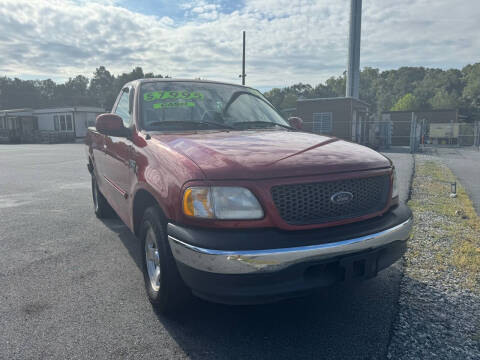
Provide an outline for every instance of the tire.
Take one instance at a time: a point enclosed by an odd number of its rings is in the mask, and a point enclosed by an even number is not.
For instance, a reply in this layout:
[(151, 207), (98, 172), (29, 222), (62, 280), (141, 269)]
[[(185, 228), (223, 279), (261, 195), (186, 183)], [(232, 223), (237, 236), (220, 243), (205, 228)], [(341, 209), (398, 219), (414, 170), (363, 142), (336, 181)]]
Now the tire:
[(96, 216), (101, 219), (104, 218), (108, 218), (113, 216), (114, 212), (109, 204), (106, 199), (100, 191), (94, 174), (92, 172), (92, 195), (94, 207), (94, 211)]
[(146, 209), (143, 217), (140, 231), (142, 268), (144, 277), (145, 287), (148, 299), (159, 312), (166, 315), (171, 315), (180, 310), (187, 303), (191, 296), (191, 292), (181, 278), (171, 251), (166, 234), (166, 221), (157, 207), (153, 206)]

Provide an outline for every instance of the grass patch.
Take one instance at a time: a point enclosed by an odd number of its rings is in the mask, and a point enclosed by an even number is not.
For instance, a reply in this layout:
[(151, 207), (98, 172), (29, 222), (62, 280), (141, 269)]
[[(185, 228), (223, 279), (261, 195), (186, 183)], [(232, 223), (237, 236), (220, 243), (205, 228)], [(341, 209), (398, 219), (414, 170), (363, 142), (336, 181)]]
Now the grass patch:
[[(480, 220), (475, 211), (472, 203), (465, 190), (448, 167), (434, 161), (417, 161), (413, 190), (413, 195), (409, 205), (417, 218), (425, 218), (426, 214), (438, 215), (432, 217), (429, 230), (427, 235), (434, 239), (440, 236), (451, 239), (451, 248), (427, 249), (433, 252), (439, 269), (453, 267), (461, 272), (468, 288), (480, 293)], [(457, 181), (457, 198), (450, 198), (450, 183)], [(422, 228), (420, 224), (416, 224), (418, 233)]]

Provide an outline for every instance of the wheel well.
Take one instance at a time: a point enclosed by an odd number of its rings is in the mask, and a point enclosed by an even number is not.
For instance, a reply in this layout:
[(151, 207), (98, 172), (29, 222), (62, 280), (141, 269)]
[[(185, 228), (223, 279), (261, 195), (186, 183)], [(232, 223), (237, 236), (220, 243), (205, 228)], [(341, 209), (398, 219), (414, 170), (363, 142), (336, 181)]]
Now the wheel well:
[(137, 236), (139, 234), (140, 224), (144, 213), (147, 208), (153, 206), (157, 206), (160, 212), (163, 216), (165, 218), (164, 214), (161, 208), (156, 200), (148, 191), (144, 190), (139, 190), (135, 195), (133, 206), (133, 220), (134, 232)]

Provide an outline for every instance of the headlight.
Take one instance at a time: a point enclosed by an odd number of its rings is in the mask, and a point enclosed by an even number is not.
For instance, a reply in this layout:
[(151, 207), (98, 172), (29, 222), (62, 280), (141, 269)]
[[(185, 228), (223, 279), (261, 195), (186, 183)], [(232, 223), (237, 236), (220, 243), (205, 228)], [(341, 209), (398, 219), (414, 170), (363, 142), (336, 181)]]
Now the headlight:
[(185, 190), (183, 200), (183, 211), (186, 215), (198, 217), (203, 218), (214, 218), (213, 209), (211, 198), (210, 189), (207, 187), (192, 187)]
[(393, 198), (398, 197), (399, 195), (397, 181), (397, 177), (395, 167), (393, 170), (393, 175), (392, 173), (393, 179), (392, 197)]
[(261, 219), (264, 215), (263, 211), (258, 201), (251, 191), (245, 188), (239, 187), (218, 187), (190, 187), (185, 190), (183, 198), (183, 212), (189, 216), (202, 218), (221, 219)]

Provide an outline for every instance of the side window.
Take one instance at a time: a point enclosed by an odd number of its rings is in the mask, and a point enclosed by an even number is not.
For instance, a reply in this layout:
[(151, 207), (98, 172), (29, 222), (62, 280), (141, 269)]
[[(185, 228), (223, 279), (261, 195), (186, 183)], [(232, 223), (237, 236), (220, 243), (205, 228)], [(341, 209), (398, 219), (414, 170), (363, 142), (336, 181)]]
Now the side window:
[(123, 120), (124, 126), (127, 128), (131, 126), (132, 122), (131, 114), (129, 112), (129, 90), (125, 88), (122, 92), (120, 99), (115, 110), (115, 114), (119, 115)]

